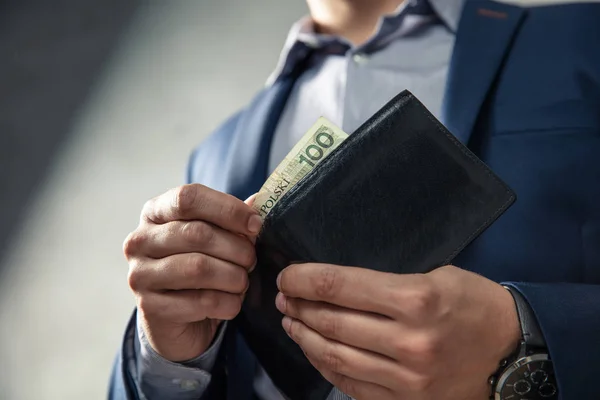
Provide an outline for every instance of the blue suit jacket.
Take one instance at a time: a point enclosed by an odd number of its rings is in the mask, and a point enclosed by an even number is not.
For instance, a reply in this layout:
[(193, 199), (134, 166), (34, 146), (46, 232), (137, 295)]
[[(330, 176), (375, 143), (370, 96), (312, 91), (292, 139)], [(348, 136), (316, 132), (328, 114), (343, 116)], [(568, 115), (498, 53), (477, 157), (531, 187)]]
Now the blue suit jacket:
[[(600, 275), (600, 4), (560, 5), (526, 9), (493, 2), (476, 0), (466, 2), (458, 31), (444, 101), (443, 122), (462, 142), (467, 144), (502, 178), (517, 192), (518, 202), (455, 260), (455, 264), (499, 282), (510, 282), (525, 296), (537, 316), (553, 359), (563, 400), (600, 398)], [(201, 183), (244, 199), (258, 190), (266, 177), (271, 140), (285, 102), (300, 71), (295, 71), (259, 93), (248, 107), (231, 118), (195, 150), (189, 163), (188, 181)], [(213, 379), (213, 392), (205, 395), (208, 400), (224, 398), (239, 400), (250, 398), (254, 358), (240, 338), (232, 334), (222, 357), (228, 369), (227, 378)], [(120, 357), (114, 370), (111, 388), (112, 399), (136, 398), (136, 391)]]

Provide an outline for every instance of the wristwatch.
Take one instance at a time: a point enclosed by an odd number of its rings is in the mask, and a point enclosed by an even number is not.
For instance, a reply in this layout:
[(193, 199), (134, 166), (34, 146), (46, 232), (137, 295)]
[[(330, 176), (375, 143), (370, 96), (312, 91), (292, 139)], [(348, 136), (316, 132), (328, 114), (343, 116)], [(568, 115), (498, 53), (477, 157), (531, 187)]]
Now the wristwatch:
[(549, 356), (545, 341), (534, 314), (527, 302), (517, 290), (509, 286), (504, 286), (511, 294), (515, 302), (521, 327), (522, 335), (521, 341), (516, 351), (506, 359), (501, 362), (499, 370), (488, 380), (492, 388), (490, 400), (558, 400), (558, 387), (554, 373), (552, 361)]

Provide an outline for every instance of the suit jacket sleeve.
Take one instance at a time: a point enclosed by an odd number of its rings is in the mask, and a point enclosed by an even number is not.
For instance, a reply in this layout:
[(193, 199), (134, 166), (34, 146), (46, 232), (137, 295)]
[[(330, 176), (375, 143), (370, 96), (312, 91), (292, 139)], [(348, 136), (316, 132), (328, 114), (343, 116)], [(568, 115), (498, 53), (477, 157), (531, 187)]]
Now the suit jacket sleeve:
[(135, 321), (136, 315), (134, 313), (126, 327), (126, 333), (120, 349), (114, 362), (110, 380), (108, 400), (141, 400), (140, 396), (140, 392), (131, 374), (131, 369), (128, 364), (127, 349), (132, 348), (134, 338), (131, 334), (135, 329)]
[(562, 399), (600, 399), (600, 386), (597, 382), (600, 370), (600, 285), (586, 284), (554, 283), (518, 283), (512, 282), (507, 284), (519, 290), (528, 302), (536, 316), (545, 339), (554, 367)]

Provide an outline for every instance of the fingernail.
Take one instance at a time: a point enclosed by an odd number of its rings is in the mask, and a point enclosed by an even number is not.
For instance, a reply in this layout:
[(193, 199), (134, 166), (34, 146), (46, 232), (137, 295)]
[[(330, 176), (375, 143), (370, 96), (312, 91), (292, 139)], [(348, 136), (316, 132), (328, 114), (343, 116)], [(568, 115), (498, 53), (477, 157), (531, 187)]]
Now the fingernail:
[(291, 324), (292, 321), (290, 317), (285, 316), (282, 320), (282, 327), (283, 327), (285, 331), (289, 333)]
[(276, 301), (275, 301), (277, 309), (281, 312), (284, 313), (286, 312), (286, 306), (287, 304), (285, 296), (280, 292), (279, 292), (276, 297)]
[(254, 194), (248, 197), (244, 202), (246, 204), (251, 206), (255, 199), (258, 193), (254, 193)]
[(276, 282), (277, 287), (281, 292), (281, 279), (282, 273), (281, 271), (277, 277)]
[(249, 218), (248, 225), (248, 230), (252, 233), (258, 233), (260, 230), (262, 226), (262, 220), (259, 215), (255, 214)]

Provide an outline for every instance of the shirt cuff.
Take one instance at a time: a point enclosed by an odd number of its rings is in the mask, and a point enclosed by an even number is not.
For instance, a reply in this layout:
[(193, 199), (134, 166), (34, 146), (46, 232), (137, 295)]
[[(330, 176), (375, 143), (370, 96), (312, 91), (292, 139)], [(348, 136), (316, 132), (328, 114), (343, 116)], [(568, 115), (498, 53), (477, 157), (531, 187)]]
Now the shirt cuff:
[(224, 338), (226, 322), (222, 323), (212, 344), (203, 354), (186, 362), (176, 363), (165, 359), (154, 350), (147, 339), (138, 318), (136, 326), (137, 334), (136, 346), (137, 360), (137, 378), (143, 392), (147, 399), (161, 399), (165, 398), (183, 400), (200, 398), (211, 382), (211, 371), (214, 365)]

